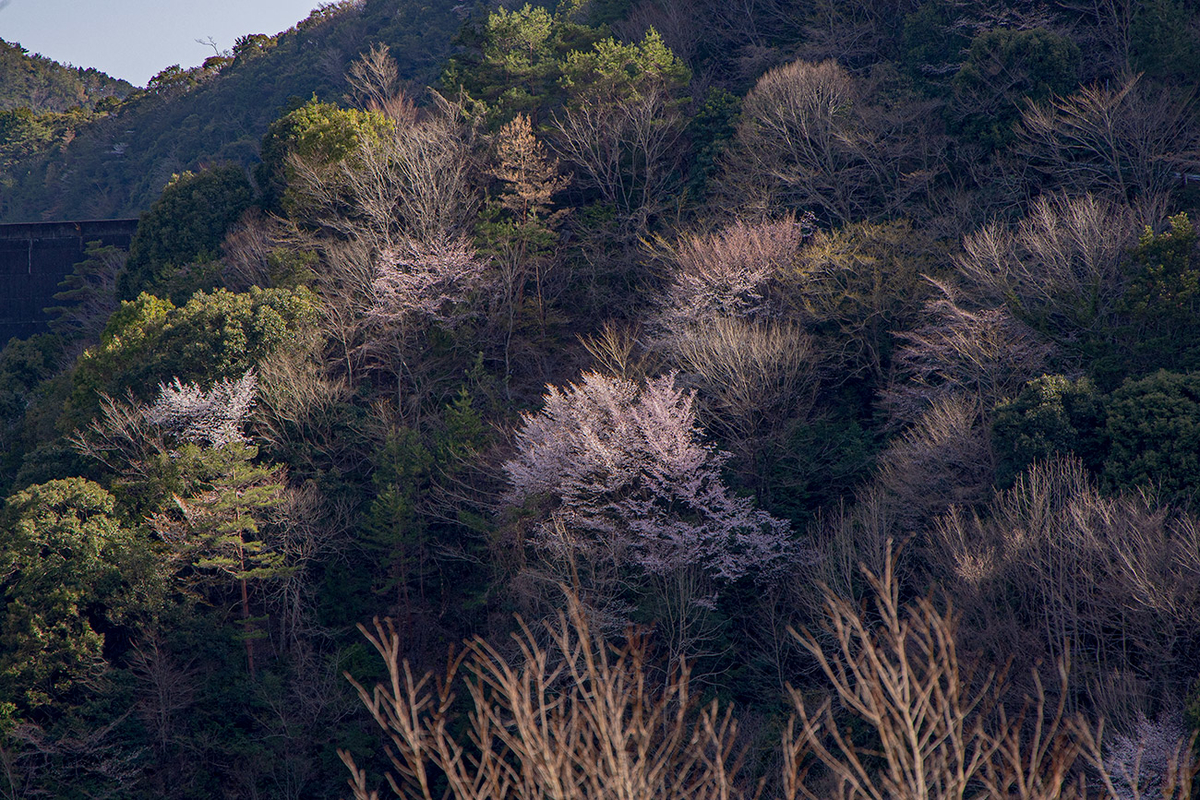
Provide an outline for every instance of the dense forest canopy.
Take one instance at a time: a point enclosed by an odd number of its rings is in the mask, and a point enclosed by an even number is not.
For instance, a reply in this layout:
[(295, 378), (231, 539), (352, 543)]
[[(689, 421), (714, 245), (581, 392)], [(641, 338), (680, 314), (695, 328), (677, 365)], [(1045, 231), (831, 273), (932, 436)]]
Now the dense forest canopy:
[(123, 99), (133, 92), (134, 87), (126, 81), (113, 78), (93, 68), (76, 68), (65, 66), (38, 54), (31, 55), (17, 43), (11, 43), (0, 40), (0, 109), (7, 111), (24, 108), (36, 113), (47, 112), (65, 112), (81, 106), (87, 109), (93, 109), (106, 98)]
[(1184, 0), (1025, 3), (966, 0), (575, 0), (465, 4), (350, 0), (321, 7), (285, 33), (248, 35), (195, 70), (168, 67), (143, 90), (124, 93), (18, 54), (49, 76), (79, 77), (77, 104), (0, 110), (0, 212), (5, 220), (142, 214), (130, 251), (95, 244), (63, 284), (49, 333), (6, 343), (0, 361), (0, 786), (9, 796), (213, 798), (404, 797), (500, 798), (937, 797), (1190, 797), (1199, 761), (1188, 743), (1200, 719), (1200, 12)]

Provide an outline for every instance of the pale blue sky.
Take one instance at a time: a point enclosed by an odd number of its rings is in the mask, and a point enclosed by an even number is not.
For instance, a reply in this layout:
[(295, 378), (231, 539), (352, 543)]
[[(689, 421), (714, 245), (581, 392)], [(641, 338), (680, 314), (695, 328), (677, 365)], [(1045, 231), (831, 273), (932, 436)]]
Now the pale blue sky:
[(22, 44), (28, 51), (80, 67), (93, 67), (141, 86), (166, 66), (178, 63), (186, 67), (197, 65), (213, 53), (213, 49), (195, 42), (211, 37), (222, 50), (231, 48), (237, 36), (254, 33), (276, 34), (306, 17), (321, 0), (102, 0), (0, 0), (0, 39)]

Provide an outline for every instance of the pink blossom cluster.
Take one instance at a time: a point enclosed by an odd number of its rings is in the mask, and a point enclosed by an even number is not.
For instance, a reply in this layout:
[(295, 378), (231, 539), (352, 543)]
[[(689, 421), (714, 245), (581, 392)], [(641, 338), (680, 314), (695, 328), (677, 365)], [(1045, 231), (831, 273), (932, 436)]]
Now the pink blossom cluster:
[(674, 373), (639, 383), (591, 372), (565, 389), (550, 386), (542, 411), (526, 415), (516, 438), (518, 454), (504, 465), (512, 488), (508, 500), (517, 505), (534, 496), (548, 496), (557, 501), (551, 515), (539, 527), (537, 544), (552, 551), (570, 548), (590, 554), (606, 553), (656, 574), (697, 566), (719, 579), (734, 580), (749, 575), (767, 579), (787, 567), (794, 557), (789, 524), (755, 508), (750, 499), (731, 496), (719, 473), (726, 455), (702, 443), (694, 406), (694, 394), (676, 389)]
[(426, 241), (409, 238), (397, 247), (386, 250), (378, 258), (375, 277), (372, 282), (373, 303), (367, 311), (370, 316), (390, 323), (402, 323), (421, 317), (445, 321), (450, 307), (465, 300), (468, 294), (480, 284), (485, 274), (485, 264), (465, 237), (445, 236)]

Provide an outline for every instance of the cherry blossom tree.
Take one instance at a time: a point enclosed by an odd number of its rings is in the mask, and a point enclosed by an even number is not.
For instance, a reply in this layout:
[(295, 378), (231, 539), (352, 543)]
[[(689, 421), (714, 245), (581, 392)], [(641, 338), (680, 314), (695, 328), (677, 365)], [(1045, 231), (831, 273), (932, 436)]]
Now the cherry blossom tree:
[(450, 307), (465, 300), (469, 291), (479, 285), (485, 276), (485, 261), (478, 257), (470, 243), (463, 237), (443, 236), (427, 240), (406, 239), (398, 246), (385, 250), (377, 259), (375, 276), (371, 284), (373, 303), (367, 310), (368, 315), (383, 322), (404, 325), (421, 318), (446, 321)]
[(697, 565), (717, 580), (732, 581), (751, 574), (765, 580), (787, 566), (792, 555), (788, 524), (754, 507), (750, 499), (731, 496), (719, 475), (725, 455), (702, 443), (694, 409), (694, 394), (676, 389), (674, 373), (648, 380), (643, 384), (587, 372), (580, 383), (562, 389), (550, 387), (543, 410), (526, 416), (517, 436), (518, 454), (504, 465), (512, 488), (508, 500), (516, 506), (539, 494), (555, 499), (554, 507), (538, 529), (536, 544), (545, 550), (605, 551), (620, 561), (659, 574)]
[(526, 415), (516, 436), (517, 454), (504, 465), (511, 487), (508, 503), (538, 511), (531, 542), (556, 582), (577, 582), (594, 611), (614, 628), (624, 627), (631, 604), (654, 603), (664, 638), (673, 655), (696, 656), (715, 633), (711, 617), (721, 586), (748, 576), (764, 584), (778, 578), (798, 557), (788, 524), (754, 507), (751, 499), (731, 496), (719, 473), (727, 456), (702, 442), (696, 418), (694, 393), (675, 388), (675, 373), (638, 382), (587, 372), (580, 383), (561, 389), (550, 386), (542, 411)]
[(672, 263), (672, 281), (662, 305), (661, 324), (672, 331), (683, 326), (711, 321), (713, 316), (754, 318), (764, 314), (769, 308), (768, 288), (783, 276), (794, 263), (807, 236), (814, 229), (811, 215), (799, 220), (789, 216), (781, 220), (750, 223), (739, 220), (712, 234), (694, 234), (684, 237), (678, 244), (664, 246), (665, 254)]
[(171, 384), (161, 384), (158, 399), (144, 411), (145, 419), (166, 433), (173, 434), (181, 441), (213, 447), (246, 442), (242, 429), (254, 404), (257, 390), (257, 380), (254, 371), (249, 371), (236, 380), (224, 379), (215, 383), (207, 392), (195, 383), (183, 383), (177, 376)]

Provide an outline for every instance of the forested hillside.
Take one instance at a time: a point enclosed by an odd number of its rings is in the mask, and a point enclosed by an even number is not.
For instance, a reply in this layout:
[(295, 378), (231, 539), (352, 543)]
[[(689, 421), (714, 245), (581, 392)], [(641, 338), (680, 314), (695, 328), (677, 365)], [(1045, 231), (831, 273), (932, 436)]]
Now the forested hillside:
[(369, 0), (327, 6), (279, 37), (250, 37), (195, 72), (168, 71), (52, 152), (16, 160), (7, 215), (104, 215), (147, 207), (129, 252), (95, 246), (64, 284), (51, 333), (7, 343), (0, 368), (0, 786), (11, 796), (146, 798), (710, 798), (1193, 797), (1200, 694), (1200, 12), (1183, 0), (1030, 3), (963, 0), (567, 0), (549, 5), (436, 6)]
[(374, 42), (395, 47), (402, 78), (419, 87), (436, 79), (461, 19), (446, 2), (425, 5), (407, 0), (365, 0), (323, 5), (291, 29), (274, 35), (257, 31), (238, 38), (231, 52), (208, 58), (201, 67), (186, 70), (172, 65), (151, 79), (146, 89), (124, 93), (121, 104), (101, 104), (95, 113), (79, 114), (93, 106), (92, 101), (75, 110), (68, 135), (42, 134), (60, 120), (44, 114), (31, 121), (0, 119), (0, 222), (132, 217), (147, 209), (173, 174), (226, 162), (249, 166), (256, 160), (258, 145), (269, 123), (289, 106), (316, 96), (337, 102), (345, 91), (343, 75), (350, 62)]
[(91, 109), (107, 98), (123, 99), (135, 88), (126, 81), (115, 79), (93, 68), (76, 68), (62, 65), (40, 55), (31, 55), (17, 43), (10, 43), (0, 40), (0, 110), (9, 111), (23, 107), (35, 113), (48, 112), (65, 112), (78, 107)]

